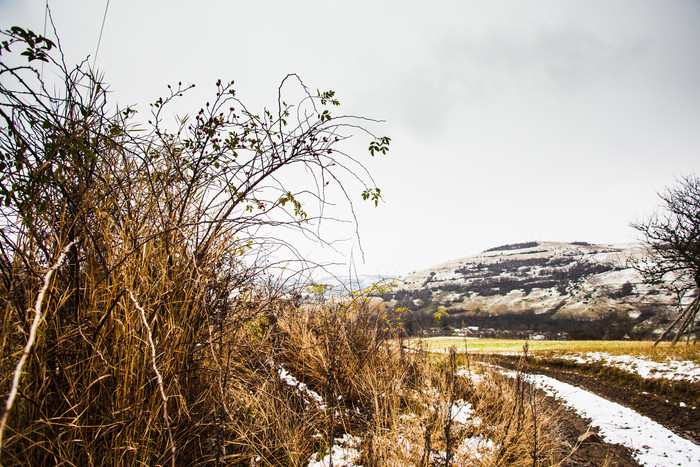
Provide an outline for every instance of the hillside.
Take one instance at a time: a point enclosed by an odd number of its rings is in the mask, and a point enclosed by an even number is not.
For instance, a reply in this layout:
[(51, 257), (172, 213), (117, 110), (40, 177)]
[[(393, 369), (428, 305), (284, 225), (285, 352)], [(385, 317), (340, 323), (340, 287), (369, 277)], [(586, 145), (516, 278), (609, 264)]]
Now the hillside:
[(644, 284), (639, 274), (629, 267), (629, 262), (642, 253), (638, 244), (594, 245), (586, 243), (529, 242), (493, 248), (478, 254), (445, 263), (399, 279), (397, 288), (382, 298), (395, 308), (405, 307), (412, 311), (407, 326), (424, 328), (434, 326), (433, 315), (439, 308), (448, 313), (440, 322), (455, 327), (471, 327), (473, 332), (516, 333), (548, 333), (550, 337), (621, 338), (626, 335), (639, 338), (652, 337), (666, 321), (672, 298), (658, 286)]

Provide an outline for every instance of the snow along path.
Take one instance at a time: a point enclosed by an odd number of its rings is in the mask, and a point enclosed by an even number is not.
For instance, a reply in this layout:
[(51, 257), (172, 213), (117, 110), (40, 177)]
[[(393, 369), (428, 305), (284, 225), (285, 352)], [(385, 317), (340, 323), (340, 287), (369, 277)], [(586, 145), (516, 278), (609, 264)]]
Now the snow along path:
[[(551, 358), (572, 361), (580, 364), (599, 363), (617, 368), (630, 373), (635, 373), (646, 379), (652, 378), (657, 379), (664, 378), (673, 381), (687, 381), (693, 383), (700, 383), (700, 365), (692, 361), (667, 358), (665, 362), (656, 362), (647, 357), (626, 355), (613, 355), (603, 352), (586, 352), (588, 353), (562, 354), (556, 354)], [(533, 355), (538, 358), (537, 354)]]
[(564, 405), (573, 409), (582, 417), (592, 420), (591, 425), (599, 428), (599, 434), (606, 442), (625, 446), (633, 450), (633, 456), (640, 465), (665, 467), (672, 466), (689, 466), (700, 467), (700, 446), (679, 436), (656, 422), (630, 409), (574, 386), (543, 375), (533, 374), (526, 376), (526, 380), (549, 395), (562, 400)]

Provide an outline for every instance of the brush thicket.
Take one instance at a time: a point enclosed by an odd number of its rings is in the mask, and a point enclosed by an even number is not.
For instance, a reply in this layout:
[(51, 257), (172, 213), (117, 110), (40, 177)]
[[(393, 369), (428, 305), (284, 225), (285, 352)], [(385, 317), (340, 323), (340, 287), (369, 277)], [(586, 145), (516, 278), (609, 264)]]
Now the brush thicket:
[[(131, 125), (132, 109), (109, 113), (106, 88), (83, 64), (72, 70), (50, 56), (48, 42), (19, 28), (2, 33), (8, 37), (1, 61), (19, 44), (64, 80), (62, 92), (52, 96), (35, 65), (5, 64), (0, 82), (0, 105), (5, 111), (0, 139), (3, 206), (0, 210), (0, 392), (7, 395), (0, 425), (0, 461), (1, 465), (153, 465), (304, 465), (313, 453), (332, 452), (336, 439), (347, 433), (360, 437), (361, 462), (365, 465), (466, 463), (460, 444), (477, 435), (493, 440), (498, 450), (483, 455), (484, 462), (540, 464), (553, 458), (539, 406), (524, 387), (489, 377), (486, 385), (456, 376), (457, 355), (440, 362), (422, 350), (403, 347), (398, 316), (371, 302), (373, 291), (351, 294), (342, 299), (300, 302), (299, 277), (285, 269), (273, 278), (270, 253), (289, 243), (271, 236), (285, 227), (318, 239), (318, 221), (333, 189), (349, 201), (350, 186), (376, 205), (380, 194), (366, 168), (339, 148), (352, 128), (370, 135), (370, 153), (386, 153), (390, 139), (376, 137), (362, 126), (371, 121), (332, 116), (322, 107), (339, 104), (331, 91), (311, 95), (294, 74), (280, 85), (277, 112), (249, 113), (229, 83), (216, 82), (216, 96), (193, 117), (178, 118), (174, 133), (163, 128), (164, 108), (189, 88), (169, 87), (169, 95), (154, 102), (147, 128)], [(451, 421), (454, 405), (469, 401), (483, 422), (460, 425)], [(299, 81), (302, 100), (294, 110), (281, 99), (286, 81)], [(318, 205), (317, 218), (303, 209)], [(298, 186), (283, 184), (285, 172)], [(290, 165), (304, 169), (286, 173)]]

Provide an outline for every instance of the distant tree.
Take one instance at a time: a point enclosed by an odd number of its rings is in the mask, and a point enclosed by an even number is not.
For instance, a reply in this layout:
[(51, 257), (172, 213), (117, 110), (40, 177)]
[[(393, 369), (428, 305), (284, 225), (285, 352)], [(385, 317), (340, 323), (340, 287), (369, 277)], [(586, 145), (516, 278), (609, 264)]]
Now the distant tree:
[(620, 297), (624, 297), (632, 294), (634, 287), (628, 280), (626, 283), (622, 285), (619, 291), (618, 296)]
[(678, 328), (673, 341), (674, 345), (686, 330), (690, 339), (700, 306), (700, 228), (700, 178), (691, 174), (679, 180), (676, 186), (659, 195), (663, 202), (661, 210), (645, 222), (631, 224), (644, 235), (642, 240), (647, 250), (647, 257), (633, 264), (648, 283), (666, 283), (675, 294), (679, 311), (678, 315), (658, 339), (657, 343), (666, 337), (673, 329)]

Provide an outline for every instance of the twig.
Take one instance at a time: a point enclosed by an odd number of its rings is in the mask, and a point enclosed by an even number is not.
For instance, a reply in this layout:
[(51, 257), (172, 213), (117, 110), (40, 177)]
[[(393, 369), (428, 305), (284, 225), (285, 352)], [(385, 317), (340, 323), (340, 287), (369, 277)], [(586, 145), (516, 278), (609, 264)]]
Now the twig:
[(24, 349), (16, 366), (10, 391), (5, 403), (5, 406), (0, 424), (0, 452), (2, 451), (4, 430), (11, 410), (18, 391), (22, 370), (35, 341), (37, 329), (44, 317), (41, 310), (43, 299), (49, 287), (51, 278), (54, 272), (64, 260), (69, 250), (77, 241), (73, 241), (64, 247), (58, 259), (46, 272), (44, 276), (43, 285), (37, 297), (34, 308), (34, 317), (27, 341)]
[(156, 364), (156, 349), (152, 337), (152, 333), (147, 321), (145, 311), (138, 303), (131, 290), (127, 290), (132, 302), (140, 313), (142, 321), (146, 330), (151, 351), (152, 367), (157, 377), (160, 395), (163, 401), (163, 416), (167, 429), (168, 436), (171, 447), (171, 451), (172, 455), (171, 460), (171, 465), (175, 467), (175, 458), (176, 450), (173, 438), (167, 410), (167, 398), (165, 394), (162, 376), (159, 371)]

